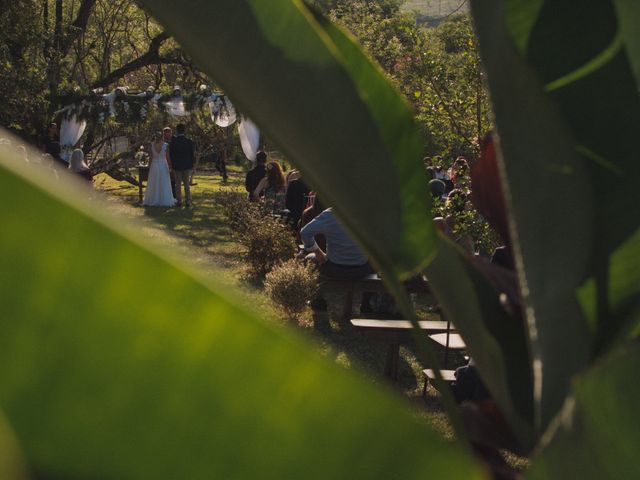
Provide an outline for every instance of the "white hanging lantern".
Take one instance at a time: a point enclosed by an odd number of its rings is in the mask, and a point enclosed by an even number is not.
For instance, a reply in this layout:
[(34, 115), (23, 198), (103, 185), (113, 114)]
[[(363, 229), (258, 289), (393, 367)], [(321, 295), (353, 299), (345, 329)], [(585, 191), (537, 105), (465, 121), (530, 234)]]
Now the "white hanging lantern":
[(187, 114), (182, 96), (173, 98), (165, 103), (167, 111), (171, 116), (176, 117), (181, 117)]

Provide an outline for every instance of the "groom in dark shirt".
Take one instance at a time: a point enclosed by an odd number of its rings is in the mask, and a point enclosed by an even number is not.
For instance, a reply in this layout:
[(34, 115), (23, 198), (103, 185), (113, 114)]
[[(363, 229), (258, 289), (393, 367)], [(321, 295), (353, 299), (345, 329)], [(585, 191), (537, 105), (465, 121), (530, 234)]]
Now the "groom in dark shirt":
[(193, 168), (195, 157), (195, 149), (193, 141), (187, 138), (185, 134), (187, 127), (183, 124), (178, 124), (176, 128), (177, 135), (170, 140), (169, 147), (169, 152), (170, 160), (175, 176), (175, 189), (177, 206), (181, 206), (182, 200), (181, 184), (184, 184), (185, 194), (185, 203), (187, 207), (191, 206), (190, 181), (191, 171)]

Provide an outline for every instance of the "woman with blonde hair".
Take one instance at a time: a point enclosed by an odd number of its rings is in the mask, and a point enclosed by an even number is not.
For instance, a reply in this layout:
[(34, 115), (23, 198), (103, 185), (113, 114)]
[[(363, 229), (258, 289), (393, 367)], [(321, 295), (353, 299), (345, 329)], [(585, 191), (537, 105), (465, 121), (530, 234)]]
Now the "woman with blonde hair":
[(285, 205), (286, 187), (285, 177), (280, 166), (277, 162), (271, 161), (266, 165), (266, 175), (258, 184), (253, 194), (253, 199), (257, 201), (264, 195), (265, 202), (269, 204), (274, 211), (283, 210)]
[(85, 162), (83, 150), (79, 149), (75, 149), (72, 153), (70, 158), (69, 169), (72, 172), (88, 181), (90, 183), (92, 183), (93, 177), (91, 171)]

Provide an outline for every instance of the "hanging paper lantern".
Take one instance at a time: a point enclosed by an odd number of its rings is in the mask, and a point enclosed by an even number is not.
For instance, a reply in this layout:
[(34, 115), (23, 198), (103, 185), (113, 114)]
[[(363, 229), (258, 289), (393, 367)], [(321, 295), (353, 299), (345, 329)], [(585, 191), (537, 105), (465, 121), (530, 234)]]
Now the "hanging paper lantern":
[(184, 102), (182, 97), (175, 97), (165, 103), (166, 108), (168, 113), (174, 117), (179, 117), (187, 115)]
[(237, 118), (235, 109), (231, 103), (228, 98), (218, 97), (215, 100), (219, 102), (217, 106), (217, 114), (214, 114), (212, 109), (212, 119), (215, 123), (217, 125), (224, 128), (229, 126), (236, 122)]

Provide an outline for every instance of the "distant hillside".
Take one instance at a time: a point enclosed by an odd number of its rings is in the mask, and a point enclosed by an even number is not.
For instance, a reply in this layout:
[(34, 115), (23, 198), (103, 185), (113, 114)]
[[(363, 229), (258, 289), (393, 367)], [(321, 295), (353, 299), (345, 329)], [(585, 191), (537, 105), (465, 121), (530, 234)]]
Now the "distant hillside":
[(465, 13), (469, 11), (469, 0), (405, 0), (401, 8), (406, 11), (416, 11), (418, 23), (428, 25), (434, 25), (438, 23), (445, 17), (453, 13)]

